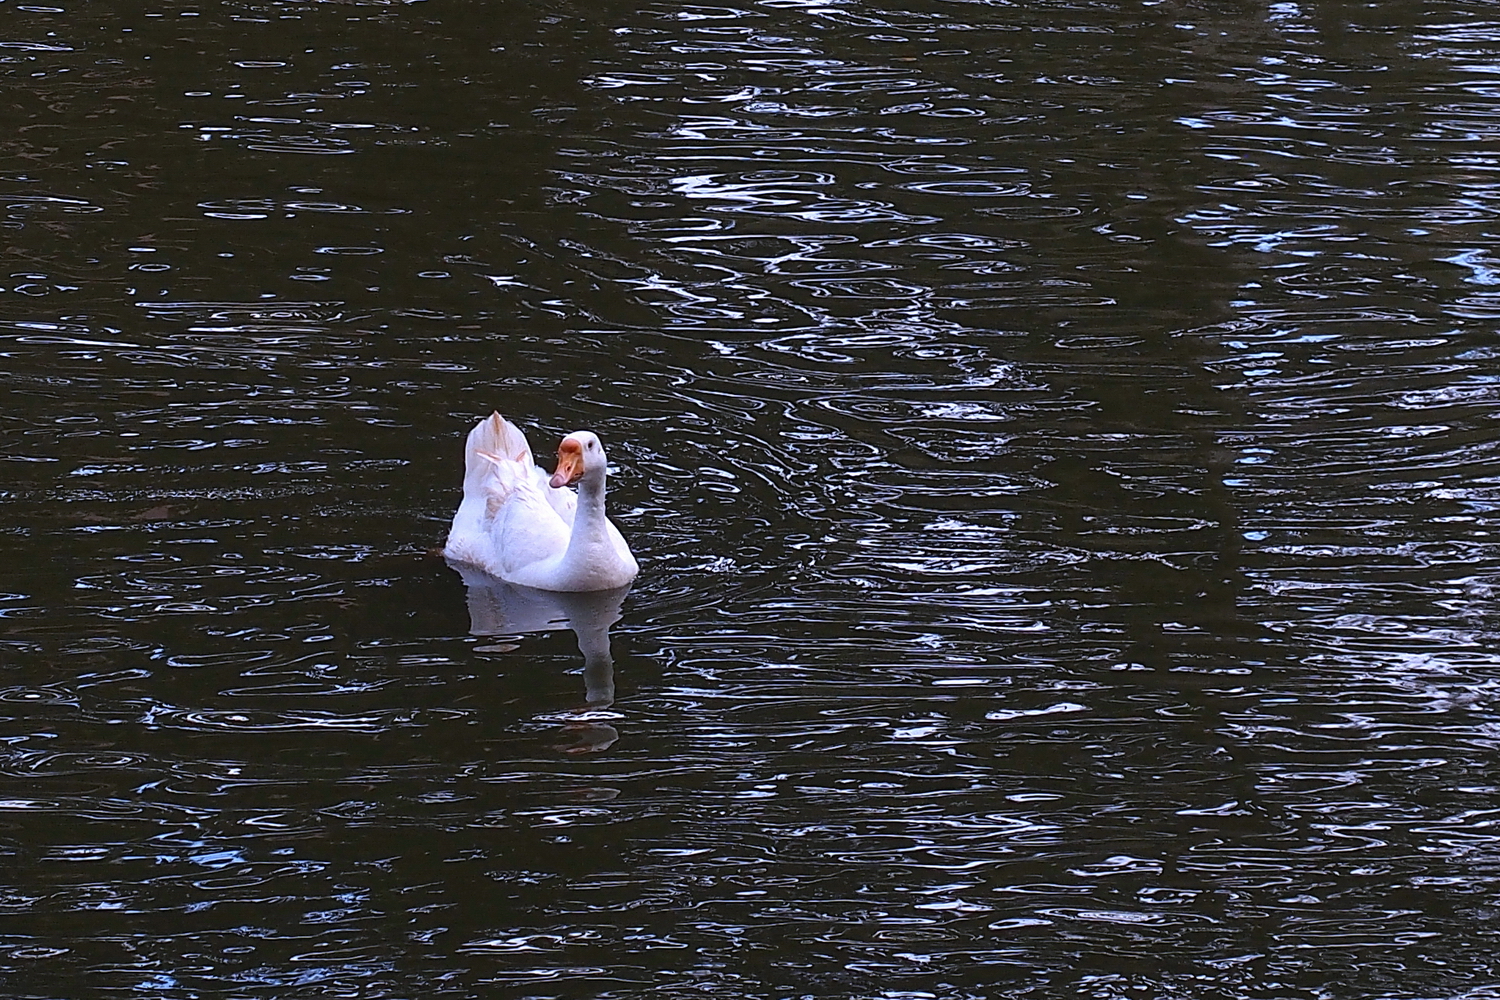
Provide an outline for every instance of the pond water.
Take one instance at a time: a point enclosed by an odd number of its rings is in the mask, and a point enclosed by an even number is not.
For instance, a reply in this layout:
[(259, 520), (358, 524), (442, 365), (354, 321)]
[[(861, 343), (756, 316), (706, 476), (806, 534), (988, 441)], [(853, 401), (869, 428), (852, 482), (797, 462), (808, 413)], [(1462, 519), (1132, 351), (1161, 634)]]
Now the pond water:
[[(1500, 19), (1489, 3), (769, 0), (721, 5), (230, 0), (133, 6), (0, 3), (3, 413), (0, 617), (0, 974), (11, 997), (861, 997), (1492, 997), (1500, 994), (1500, 749), (1499, 157)], [(439, 553), (459, 492), (465, 431), (496, 408), (525, 427), (540, 455), (576, 427), (598, 431), (612, 459), (610, 509), (644, 565), (631, 592), (553, 608), (449, 568)]]

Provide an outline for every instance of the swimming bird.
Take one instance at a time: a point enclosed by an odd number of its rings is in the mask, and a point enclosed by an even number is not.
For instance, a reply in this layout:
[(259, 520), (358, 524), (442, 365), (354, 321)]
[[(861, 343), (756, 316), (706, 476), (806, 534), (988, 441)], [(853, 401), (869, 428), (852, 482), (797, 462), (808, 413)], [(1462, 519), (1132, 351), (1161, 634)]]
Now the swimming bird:
[[(451, 560), (472, 565), (504, 581), (543, 590), (567, 592), (609, 590), (626, 585), (638, 574), (638, 564), (622, 535), (605, 514), (606, 453), (597, 435), (584, 429), (566, 435), (559, 446), (556, 469), (551, 475), (534, 463), (529, 445), (520, 429), (496, 412), (473, 427), (466, 440), (463, 498), (454, 516), (443, 554)], [(577, 484), (577, 493), (565, 487)]]

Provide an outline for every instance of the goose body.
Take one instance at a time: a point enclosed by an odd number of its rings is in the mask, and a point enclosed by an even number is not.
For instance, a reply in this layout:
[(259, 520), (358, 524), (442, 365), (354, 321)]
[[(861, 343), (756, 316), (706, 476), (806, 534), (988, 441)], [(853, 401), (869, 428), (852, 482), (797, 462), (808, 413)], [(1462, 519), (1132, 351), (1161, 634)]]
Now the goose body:
[[(628, 584), (638, 573), (638, 565), (622, 535), (605, 514), (606, 457), (601, 441), (589, 430), (567, 434), (559, 448), (557, 471), (550, 475), (535, 464), (523, 432), (496, 412), (471, 429), (465, 445), (464, 496), (451, 524), (444, 553), (450, 560), (470, 565), (506, 582), (542, 590), (568, 592), (611, 590)], [(577, 494), (565, 487), (577, 483)]]

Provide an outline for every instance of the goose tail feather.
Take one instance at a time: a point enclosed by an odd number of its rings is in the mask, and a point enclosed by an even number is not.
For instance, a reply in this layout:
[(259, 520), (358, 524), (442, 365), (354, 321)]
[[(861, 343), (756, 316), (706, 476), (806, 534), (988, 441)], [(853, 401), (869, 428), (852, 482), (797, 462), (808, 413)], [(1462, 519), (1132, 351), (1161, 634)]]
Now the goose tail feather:
[(469, 432), (465, 447), (465, 472), (464, 487), (466, 495), (481, 489), (496, 470), (501, 458), (519, 462), (529, 469), (533, 461), (531, 451), (523, 433), (496, 411), (489, 418), (481, 421)]

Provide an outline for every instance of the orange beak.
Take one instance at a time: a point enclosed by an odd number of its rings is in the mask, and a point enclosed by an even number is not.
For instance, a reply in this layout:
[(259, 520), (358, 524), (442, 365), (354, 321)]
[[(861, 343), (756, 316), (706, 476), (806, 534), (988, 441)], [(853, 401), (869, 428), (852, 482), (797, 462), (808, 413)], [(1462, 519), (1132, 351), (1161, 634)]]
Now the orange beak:
[(556, 470), (550, 480), (550, 487), (559, 488), (576, 482), (584, 474), (583, 448), (576, 440), (564, 439), (559, 448)]

